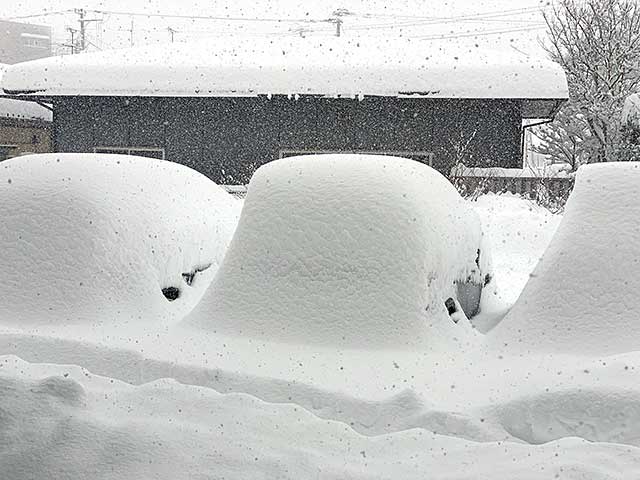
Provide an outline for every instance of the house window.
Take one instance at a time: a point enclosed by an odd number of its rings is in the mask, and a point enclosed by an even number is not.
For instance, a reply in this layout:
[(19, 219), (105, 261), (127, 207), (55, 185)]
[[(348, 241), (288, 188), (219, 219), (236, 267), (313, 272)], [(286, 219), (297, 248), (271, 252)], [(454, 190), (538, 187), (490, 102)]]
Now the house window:
[(139, 156), (165, 160), (165, 151), (163, 148), (145, 147), (94, 147), (94, 153), (115, 154), (122, 154)]
[(18, 152), (18, 147), (15, 145), (0, 145), (0, 161), (6, 160), (12, 158), (16, 156)]
[(299, 150), (281, 149), (279, 153), (279, 157), (282, 158), (300, 155), (325, 154), (356, 154), (379, 155), (384, 155), (400, 157), (411, 159), (430, 166), (433, 166), (434, 155), (432, 152), (414, 151), (368, 151), (360, 150), (356, 151), (338, 150)]
[(26, 47), (42, 49), (49, 49), (51, 40), (49, 36), (45, 35), (34, 34), (28, 33), (23, 33), (21, 34), (23, 45)]

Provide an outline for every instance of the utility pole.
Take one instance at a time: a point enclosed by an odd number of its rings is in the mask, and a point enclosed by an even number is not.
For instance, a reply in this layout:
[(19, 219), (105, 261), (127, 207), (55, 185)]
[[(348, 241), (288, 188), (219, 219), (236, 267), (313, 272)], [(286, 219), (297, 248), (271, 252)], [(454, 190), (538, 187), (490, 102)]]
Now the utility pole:
[[(87, 47), (86, 28), (88, 23), (96, 22), (100, 22), (103, 20), (98, 18), (90, 19), (86, 19), (86, 10), (82, 9), (74, 9), (74, 11), (79, 17), (78, 22), (79, 20), (80, 27), (79, 32), (80, 36), (79, 43), (79, 51), (85, 51)], [(72, 34), (72, 40), (73, 38), (73, 32)]]
[(169, 26), (167, 29), (170, 35), (171, 41), (171, 43), (174, 43), (174, 34), (177, 32), (173, 28)]
[(133, 47), (134, 43), (134, 19), (132, 16), (131, 20), (130, 35), (130, 46)]
[(353, 13), (346, 9), (342, 8), (333, 11), (333, 17), (328, 20), (330, 22), (335, 24), (336, 28), (336, 36), (340, 38), (342, 31), (342, 27), (343, 21), (342, 17), (347, 16), (353, 15)]
[(71, 49), (71, 54), (75, 54), (76, 52), (75, 33), (78, 31), (70, 27), (67, 27), (67, 30), (70, 32), (71, 36), (71, 41), (69, 45), (65, 45), (65, 46), (69, 46)]

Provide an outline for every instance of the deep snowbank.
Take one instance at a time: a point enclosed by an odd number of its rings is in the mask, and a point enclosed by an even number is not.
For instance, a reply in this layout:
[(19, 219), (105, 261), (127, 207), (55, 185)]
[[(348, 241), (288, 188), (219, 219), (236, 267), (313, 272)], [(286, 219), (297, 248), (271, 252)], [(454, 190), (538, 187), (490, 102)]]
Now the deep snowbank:
[(444, 301), (457, 296), (454, 281), (483, 283), (490, 270), (490, 252), (482, 234), (479, 218), (465, 203), (447, 180), (433, 169), (414, 161), (391, 157), (359, 155), (321, 155), (283, 159), (261, 167), (252, 179), (239, 224), (218, 276), (185, 323), (220, 333), (296, 343), (309, 343), (358, 348), (447, 348), (467, 345), (472, 335), (468, 321), (454, 323), (447, 313)]
[(3, 467), (3, 475), (10, 479), (47, 478), (86, 479), (154, 478), (158, 479), (193, 478), (305, 478), (392, 478), (413, 479), (434, 478), (486, 480), (513, 479), (533, 480), (552, 478), (603, 480), (635, 478), (640, 475), (640, 448), (591, 442), (571, 438), (536, 446), (505, 442), (478, 443), (440, 435), (420, 429), (373, 437), (361, 437), (343, 423), (320, 420), (296, 405), (271, 405), (245, 395), (221, 395), (209, 389), (184, 386), (168, 379), (136, 387), (93, 375), (78, 367), (27, 364), (13, 357), (0, 357), (0, 463)]
[[(204, 176), (186, 167), (174, 163), (128, 156), (85, 154), (49, 154), (27, 156), (3, 162), (0, 168), (0, 269), (2, 273), (3, 296), (0, 302), (0, 326), (67, 325), (77, 323), (103, 324), (113, 322), (134, 322), (141, 319), (159, 322), (179, 318), (191, 309), (203, 292), (220, 262), (234, 229), (239, 207), (235, 200)], [(178, 300), (170, 302), (163, 296), (162, 288), (179, 287), (182, 293)], [(192, 284), (188, 287), (182, 274), (195, 273)], [(210, 265), (206, 272), (197, 272)]]
[(640, 264), (640, 163), (624, 163), (589, 165), (578, 170), (575, 188), (567, 204), (563, 220), (515, 306), (490, 336), (491, 345), (528, 351), (544, 351), (596, 356), (640, 350), (640, 325), (638, 321), (640, 280), (638, 273)]

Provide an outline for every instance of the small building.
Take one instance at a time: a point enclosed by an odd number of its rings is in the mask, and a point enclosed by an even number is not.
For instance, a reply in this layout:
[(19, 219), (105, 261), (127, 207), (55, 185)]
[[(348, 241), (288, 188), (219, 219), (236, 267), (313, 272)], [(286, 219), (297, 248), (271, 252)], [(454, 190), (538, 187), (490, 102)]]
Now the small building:
[(252, 37), (194, 44), (180, 43), (52, 58), (15, 66), (6, 73), (2, 86), (7, 94), (52, 103), (54, 109), (53, 140), (55, 151), (127, 153), (167, 159), (188, 165), (220, 183), (244, 184), (259, 165), (277, 158), (308, 153), (363, 152), (408, 157), (429, 164), (447, 175), (459, 161), (468, 166), (522, 168), (522, 120), (551, 118), (568, 95), (565, 75), (559, 66), (546, 60), (482, 50), (472, 45), (452, 45), (430, 41), (369, 38), (260, 38)]
[(3, 20), (0, 20), (0, 63), (7, 64), (11, 64), (43, 58), (51, 56), (52, 52), (51, 27)]
[[(52, 111), (45, 106), (29, 101), (11, 99), (0, 96), (0, 161), (17, 156), (32, 153), (44, 153), (52, 151)], [(0, 80), (6, 66), (0, 64)]]

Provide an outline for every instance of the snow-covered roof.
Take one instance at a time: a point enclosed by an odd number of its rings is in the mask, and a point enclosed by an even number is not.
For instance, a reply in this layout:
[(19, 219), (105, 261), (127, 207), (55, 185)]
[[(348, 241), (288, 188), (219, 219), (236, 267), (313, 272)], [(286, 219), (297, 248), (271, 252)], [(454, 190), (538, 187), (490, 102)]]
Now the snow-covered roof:
[(309, 38), (291, 37), (272, 39), (238, 37), (196, 43), (178, 43), (43, 59), (14, 66), (7, 73), (2, 85), (6, 92), (57, 96), (72, 95), (107, 96), (210, 96), (312, 95), (357, 97), (363, 95), (388, 96), (415, 96), (441, 98), (501, 98), (563, 100), (568, 97), (566, 78), (560, 66), (545, 59), (526, 57), (515, 52), (489, 51), (470, 44), (455, 44), (414, 39), (351, 38), (337, 37)]
[(0, 98), (0, 118), (13, 118), (23, 120), (43, 120), (51, 122), (53, 118), (52, 112), (36, 103), (31, 101), (18, 100), (12, 99)]
[[(0, 94), (0, 118), (12, 118), (24, 120), (39, 120), (52, 121), (52, 113), (50, 110), (30, 101), (25, 101), (3, 98), (2, 99)], [(0, 64), (0, 82), (1, 82), (4, 72), (9, 66), (4, 64)]]

